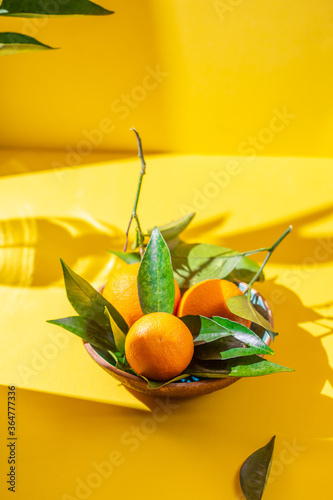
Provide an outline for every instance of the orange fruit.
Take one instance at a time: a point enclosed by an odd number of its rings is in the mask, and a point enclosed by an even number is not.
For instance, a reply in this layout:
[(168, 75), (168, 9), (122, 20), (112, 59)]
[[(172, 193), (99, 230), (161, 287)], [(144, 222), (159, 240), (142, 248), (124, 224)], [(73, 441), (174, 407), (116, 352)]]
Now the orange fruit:
[(238, 288), (236, 284), (226, 280), (214, 279), (210, 279), (198, 283), (188, 289), (184, 294), (180, 301), (177, 312), (177, 316), (179, 317), (187, 315), (201, 315), (206, 317), (219, 316), (238, 322), (248, 327), (251, 325), (251, 321), (241, 318), (230, 311), (227, 305), (227, 298), (239, 295), (244, 295), (242, 291)]
[(126, 337), (125, 344), (125, 352), (127, 361), (136, 373), (151, 379), (161, 381), (168, 380), (180, 374), (190, 364), (194, 351), (194, 346), (192, 334), (185, 324), (181, 320), (175, 316), (164, 312), (158, 312), (145, 315), (138, 320), (130, 329)]
[[(105, 298), (112, 304), (123, 317), (130, 328), (143, 314), (140, 303), (137, 286), (137, 279), (140, 263), (135, 264), (131, 264), (114, 273), (112, 273), (102, 293)], [(174, 313), (175, 315), (180, 298), (180, 288), (175, 280), (175, 298)]]

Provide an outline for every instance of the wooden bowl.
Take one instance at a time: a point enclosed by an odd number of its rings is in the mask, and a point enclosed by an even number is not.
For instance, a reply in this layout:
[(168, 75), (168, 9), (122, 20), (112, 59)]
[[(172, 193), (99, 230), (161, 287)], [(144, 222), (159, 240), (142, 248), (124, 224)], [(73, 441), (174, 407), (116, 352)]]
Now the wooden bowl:
[[(185, 382), (174, 382), (162, 387), (155, 389), (149, 389), (146, 382), (142, 379), (132, 374), (127, 373), (110, 364), (97, 353), (89, 343), (83, 343), (88, 353), (97, 364), (125, 386), (136, 391), (155, 397), (183, 399), (199, 396), (217, 391), (227, 387), (238, 381), (241, 378), (231, 377), (216, 379), (205, 379), (197, 381)], [(261, 314), (268, 320), (273, 328), (273, 319), (271, 310), (266, 300), (256, 291), (252, 289), (252, 301)], [(270, 343), (270, 337), (266, 331), (263, 338), (268, 346)], [(246, 283), (239, 283), (239, 287), (244, 291), (248, 288)]]

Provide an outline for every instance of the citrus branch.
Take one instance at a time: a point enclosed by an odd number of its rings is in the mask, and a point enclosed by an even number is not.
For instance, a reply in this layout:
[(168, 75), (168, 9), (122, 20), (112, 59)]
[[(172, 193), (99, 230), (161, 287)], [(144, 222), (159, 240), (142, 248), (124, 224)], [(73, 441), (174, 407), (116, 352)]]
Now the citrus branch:
[(130, 229), (133, 219), (136, 221), (137, 229), (139, 235), (140, 247), (140, 251), (142, 251), (142, 244), (144, 240), (144, 234), (142, 231), (139, 219), (137, 212), (137, 208), (140, 194), (141, 190), (142, 180), (146, 172), (146, 165), (143, 154), (141, 138), (135, 128), (129, 129), (136, 134), (138, 149), (138, 156), (141, 160), (141, 170), (139, 178), (138, 186), (134, 204), (131, 216), (126, 233), (126, 239), (124, 247), (124, 252), (128, 251), (127, 250), (128, 242), (128, 238)]
[(288, 228), (278, 239), (269, 249), (267, 249), (268, 253), (261, 266), (257, 273), (255, 275), (249, 283), (247, 291), (245, 292), (250, 300), (251, 294), (251, 290), (254, 283), (257, 280), (266, 264), (274, 251), (277, 247), (283, 240), (292, 230), (291, 224)]

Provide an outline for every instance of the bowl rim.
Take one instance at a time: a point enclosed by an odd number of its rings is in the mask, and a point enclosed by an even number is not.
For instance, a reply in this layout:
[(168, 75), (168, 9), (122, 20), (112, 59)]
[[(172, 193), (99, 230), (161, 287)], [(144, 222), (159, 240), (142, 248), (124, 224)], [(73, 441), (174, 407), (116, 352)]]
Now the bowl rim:
[[(146, 381), (138, 376), (132, 374), (119, 369), (106, 361), (105, 359), (100, 356), (88, 342), (83, 341), (85, 348), (94, 361), (107, 371), (111, 371), (120, 377), (124, 377), (133, 381), (145, 388), (148, 389)], [(230, 384), (236, 381), (243, 377), (221, 377), (217, 378), (213, 378), (189, 382), (180, 382), (176, 381), (159, 387), (159, 389), (164, 389), (165, 387), (182, 388), (188, 387), (190, 383), (192, 388), (197, 387), (204, 386), (208, 384), (215, 385), (220, 385), (217, 383), (223, 380), (233, 380)], [(267, 320), (274, 328), (273, 314), (270, 306), (267, 301), (256, 289), (252, 288), (253, 293), (261, 298), (267, 313)], [(250, 286), (246, 283), (235, 279), (234, 283), (243, 285), (245, 292)], [(268, 346), (271, 344), (271, 337), (268, 335), (265, 341)], [(103, 286), (97, 290), (101, 293), (105, 287)], [(155, 391), (157, 389), (150, 389)]]

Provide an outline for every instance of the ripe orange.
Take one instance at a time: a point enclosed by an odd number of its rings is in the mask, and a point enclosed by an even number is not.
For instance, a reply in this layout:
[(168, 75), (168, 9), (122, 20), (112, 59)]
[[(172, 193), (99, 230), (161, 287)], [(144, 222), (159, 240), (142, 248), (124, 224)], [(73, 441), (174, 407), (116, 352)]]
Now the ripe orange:
[[(137, 279), (140, 263), (135, 264), (131, 264), (114, 273), (112, 273), (102, 293), (105, 298), (112, 304), (123, 317), (130, 328), (143, 314), (140, 304), (137, 286)], [(180, 298), (180, 288), (175, 280), (175, 303), (173, 312), (175, 315)]]
[(201, 315), (206, 317), (219, 316), (238, 322), (248, 327), (251, 325), (251, 321), (238, 317), (240, 316), (235, 315), (229, 310), (226, 302), (228, 298), (238, 295), (244, 295), (242, 291), (238, 288), (236, 284), (226, 280), (214, 279), (210, 279), (198, 283), (187, 290), (184, 294), (180, 301), (177, 312), (177, 316), (179, 317), (187, 315)]
[(125, 346), (125, 352), (127, 360), (130, 365), (137, 374), (145, 376), (151, 379), (161, 381), (168, 380), (180, 374), (189, 364), (192, 358), (194, 351), (194, 346), (192, 334), (187, 327), (180, 319), (173, 315), (161, 312), (146, 314), (138, 320), (130, 329), (126, 337)]

